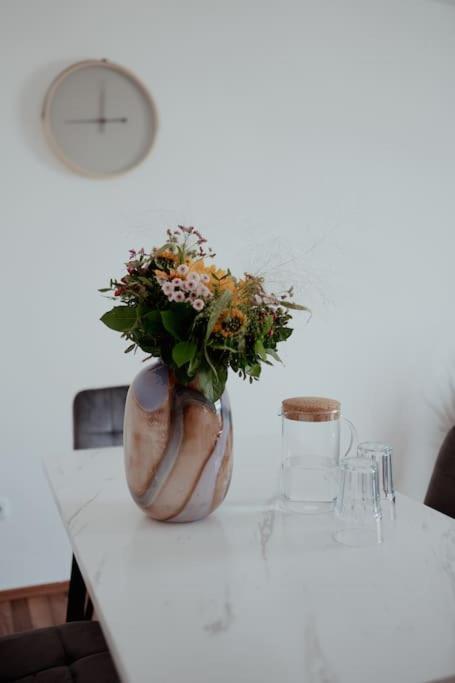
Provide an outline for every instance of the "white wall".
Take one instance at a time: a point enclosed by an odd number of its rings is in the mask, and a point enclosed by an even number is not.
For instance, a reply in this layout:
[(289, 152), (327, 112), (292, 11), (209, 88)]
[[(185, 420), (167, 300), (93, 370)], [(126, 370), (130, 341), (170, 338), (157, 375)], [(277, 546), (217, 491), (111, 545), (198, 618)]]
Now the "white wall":
[[(121, 340), (97, 321), (107, 304), (95, 291), (119, 270), (130, 246), (154, 246), (167, 224), (193, 223), (208, 234), (221, 262), (239, 269), (267, 264), (276, 275), (296, 276), (303, 287), (299, 297), (313, 306), (312, 324), (297, 323), (297, 331), (283, 352), (287, 367), (266, 371), (260, 384), (253, 387), (231, 380), (237, 435), (279, 431), (278, 409), (281, 398), (295, 394), (325, 394), (340, 398), (363, 438), (378, 438), (393, 442), (399, 487), (416, 498), (423, 495), (442, 434), (454, 418), (453, 284), (455, 195), (452, 188), (455, 169), (455, 4), (436, 0), (192, 0), (84, 0), (3, 0), (0, 7), (1, 159), (2, 314), (0, 494), (11, 498), (12, 517), (0, 523), (0, 588), (66, 577), (68, 550), (37, 462), (47, 452), (64, 456), (71, 445), (71, 401), (80, 388), (129, 382), (141, 365), (139, 357), (125, 357)], [(39, 108), (50, 80), (68, 64), (87, 57), (105, 57), (131, 68), (148, 84), (160, 112), (160, 130), (152, 155), (142, 166), (124, 178), (106, 181), (87, 180), (68, 173), (48, 152), (39, 127)]]

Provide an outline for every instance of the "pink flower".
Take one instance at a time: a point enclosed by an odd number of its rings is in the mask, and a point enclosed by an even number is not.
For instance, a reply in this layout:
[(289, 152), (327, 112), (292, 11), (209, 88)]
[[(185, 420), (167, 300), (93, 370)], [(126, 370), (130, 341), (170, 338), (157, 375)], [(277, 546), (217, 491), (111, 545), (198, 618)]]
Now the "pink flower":
[(206, 273), (202, 273), (200, 277), (200, 281), (205, 284), (209, 283), (210, 282), (210, 278)]
[(195, 299), (192, 303), (193, 308), (197, 311), (201, 311), (204, 307), (204, 303), (203, 300), (198, 298), (199, 299)]
[(204, 285), (199, 285), (197, 291), (198, 295), (203, 297), (205, 298), (209, 296), (210, 294), (210, 290)]
[(182, 279), (178, 278), (174, 278), (172, 281), (172, 285), (173, 283), (174, 287), (178, 287), (182, 286), (183, 282)]
[(198, 281), (187, 279), (184, 284), (184, 289), (187, 291), (194, 291), (198, 289), (199, 285)]
[(164, 282), (163, 286), (162, 284), (162, 289), (163, 293), (167, 296), (170, 296), (174, 291), (174, 287), (172, 283), (170, 282)]
[(200, 277), (198, 273), (192, 272), (191, 272), (186, 278), (188, 282), (192, 282), (199, 283), (200, 281)]
[(176, 271), (179, 276), (184, 277), (188, 274), (189, 270), (188, 266), (185, 264), (181, 264), (177, 267)]
[(194, 229), (194, 234), (198, 237), (198, 241), (197, 242), (199, 245), (207, 242), (207, 239), (203, 237), (203, 236), (198, 230)]
[(185, 294), (181, 291), (175, 291), (173, 295), (173, 301), (177, 302), (181, 302), (185, 301)]

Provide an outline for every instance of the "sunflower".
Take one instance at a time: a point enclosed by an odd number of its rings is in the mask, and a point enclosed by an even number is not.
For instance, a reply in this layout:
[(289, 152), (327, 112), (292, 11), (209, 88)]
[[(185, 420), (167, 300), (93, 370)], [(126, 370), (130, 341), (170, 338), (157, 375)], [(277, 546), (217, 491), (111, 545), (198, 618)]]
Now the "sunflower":
[(231, 337), (237, 335), (244, 329), (247, 319), (244, 313), (236, 307), (223, 312), (218, 319), (213, 329), (214, 333), (218, 333), (225, 337)]
[(157, 260), (161, 260), (175, 262), (178, 260), (178, 257), (176, 253), (175, 253), (169, 249), (165, 249), (163, 250), (156, 250), (156, 253), (154, 253), (154, 258)]
[(216, 286), (221, 292), (226, 290), (233, 291), (235, 287), (235, 280), (227, 271), (214, 265), (206, 265), (203, 259), (198, 259), (196, 260), (187, 262), (191, 271), (199, 274), (200, 275), (205, 274), (209, 276), (210, 280), (207, 286), (212, 287)]

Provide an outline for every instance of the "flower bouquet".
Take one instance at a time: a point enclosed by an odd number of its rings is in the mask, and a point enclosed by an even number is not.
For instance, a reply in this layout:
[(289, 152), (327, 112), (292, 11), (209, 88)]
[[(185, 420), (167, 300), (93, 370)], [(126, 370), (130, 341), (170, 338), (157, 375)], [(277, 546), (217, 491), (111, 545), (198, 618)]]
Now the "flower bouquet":
[(224, 270), (206, 261), (214, 259), (215, 254), (205, 246), (207, 241), (196, 228), (179, 226), (177, 230), (167, 230), (167, 242), (149, 252), (131, 250), (125, 274), (120, 280), (114, 279), (101, 292), (111, 292), (120, 303), (102, 316), (101, 321), (130, 342), (124, 353), (141, 349), (151, 357), (160, 358), (172, 370), (179, 384), (191, 385), (197, 376), (198, 389), (210, 400), (215, 401), (223, 394), (229, 368), (251, 382), (260, 378), (262, 363), (271, 364), (271, 359), (279, 361), (277, 346), (292, 334), (290, 309), (307, 310), (292, 301), (293, 292), (292, 288), (278, 295), (264, 291), (264, 278), (246, 273), (242, 278), (235, 278), (229, 269)]

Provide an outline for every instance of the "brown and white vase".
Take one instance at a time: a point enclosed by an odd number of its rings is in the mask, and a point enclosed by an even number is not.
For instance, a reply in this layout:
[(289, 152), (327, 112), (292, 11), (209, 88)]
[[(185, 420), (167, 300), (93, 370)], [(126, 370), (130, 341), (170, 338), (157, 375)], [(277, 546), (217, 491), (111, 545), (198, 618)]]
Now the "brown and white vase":
[(124, 427), (124, 446), (126, 477), (131, 495), (138, 506), (153, 519), (170, 522), (190, 522), (206, 517), (222, 503), (228, 491), (232, 472), (232, 450), (233, 442), (231, 410), (227, 390), (216, 404), (212, 403), (200, 391), (176, 384), (173, 374), (163, 362), (159, 361), (143, 369), (135, 378), (129, 389), (126, 401)]

